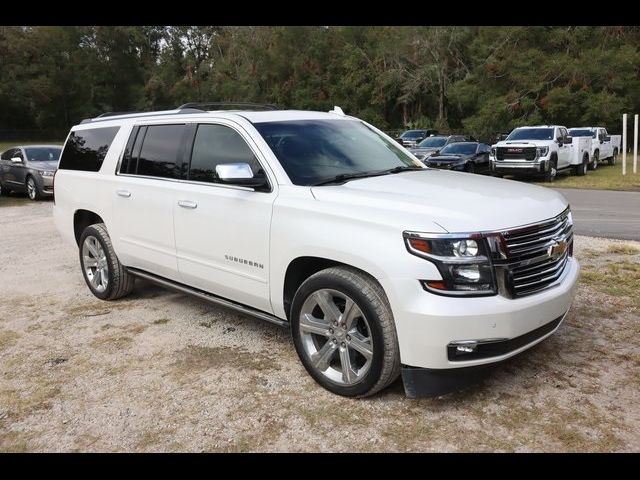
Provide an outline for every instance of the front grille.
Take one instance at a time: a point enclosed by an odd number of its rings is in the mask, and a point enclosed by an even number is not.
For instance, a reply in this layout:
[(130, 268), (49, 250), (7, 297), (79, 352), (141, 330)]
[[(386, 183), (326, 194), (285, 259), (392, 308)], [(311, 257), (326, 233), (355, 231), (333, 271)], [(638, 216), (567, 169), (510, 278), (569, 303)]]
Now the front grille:
[(505, 242), (507, 257), (505, 265), (507, 272), (506, 285), (513, 297), (521, 297), (538, 292), (549, 287), (562, 276), (568, 260), (572, 253), (573, 229), (569, 208), (566, 211), (551, 220), (530, 226), (507, 231), (502, 234)]
[(496, 156), (497, 160), (501, 161), (507, 159), (505, 160), (518, 159), (522, 159), (530, 161), (535, 160), (536, 156), (536, 147), (497, 147)]

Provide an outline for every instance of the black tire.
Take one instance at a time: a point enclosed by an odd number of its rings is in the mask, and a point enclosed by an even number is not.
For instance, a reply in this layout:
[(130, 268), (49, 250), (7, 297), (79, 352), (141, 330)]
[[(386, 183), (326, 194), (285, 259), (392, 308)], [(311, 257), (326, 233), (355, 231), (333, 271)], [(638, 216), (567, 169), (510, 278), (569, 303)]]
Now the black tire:
[(35, 181), (34, 177), (29, 175), (26, 179), (26, 183), (25, 186), (27, 190), (27, 194), (29, 198), (33, 201), (38, 201), (42, 199), (42, 193), (39, 188), (36, 181)]
[(574, 174), (578, 176), (583, 176), (587, 174), (588, 166), (588, 157), (585, 155), (583, 158), (582, 163), (574, 167)]
[[(381, 286), (372, 278), (360, 271), (350, 267), (333, 267), (321, 271), (308, 278), (299, 288), (294, 297), (291, 310), (291, 328), (294, 345), (303, 365), (312, 378), (326, 389), (336, 394), (348, 397), (366, 397), (374, 394), (391, 384), (400, 375), (400, 355), (393, 315), (386, 296)], [(310, 296), (322, 289), (330, 289), (350, 297), (360, 309), (368, 324), (372, 350), (371, 362), (367, 371), (357, 383), (350, 385), (341, 384), (331, 380), (313, 365), (310, 357), (303, 344), (300, 328), (301, 309)]]
[(2, 184), (0, 182), (0, 195), (2, 196), (6, 196), (10, 194), (11, 192), (11, 190)]
[(475, 164), (472, 162), (468, 162), (465, 166), (465, 171), (468, 173), (475, 173)]
[[(79, 254), (81, 269), (86, 283), (93, 294), (98, 298), (104, 300), (115, 300), (130, 294), (133, 289), (135, 281), (135, 277), (128, 273), (125, 268), (120, 262), (114, 250), (104, 223), (99, 223), (87, 226), (80, 237), (79, 248)], [(93, 237), (98, 241), (104, 251), (108, 267), (108, 281), (105, 291), (100, 291), (95, 288), (89, 279), (85, 266), (85, 262), (83, 254), (83, 246), (87, 237)]]
[(591, 163), (589, 166), (589, 169), (592, 170), (596, 170), (598, 166), (599, 162), (599, 152), (597, 149), (594, 153), (592, 162)]
[(614, 149), (613, 155), (608, 160), (608, 164), (612, 166), (616, 164), (617, 157), (618, 155), (618, 149)]
[(557, 175), (557, 159), (556, 157), (552, 157), (549, 162), (549, 166), (547, 171), (545, 172), (544, 177), (545, 182), (553, 182), (555, 179)]

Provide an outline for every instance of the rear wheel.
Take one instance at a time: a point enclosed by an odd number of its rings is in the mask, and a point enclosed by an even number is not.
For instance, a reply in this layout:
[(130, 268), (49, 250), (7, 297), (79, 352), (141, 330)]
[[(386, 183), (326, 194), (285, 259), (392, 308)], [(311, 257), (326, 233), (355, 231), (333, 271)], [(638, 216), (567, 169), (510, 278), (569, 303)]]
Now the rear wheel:
[(618, 149), (614, 149), (613, 155), (608, 160), (608, 164), (611, 165), (615, 165), (616, 163), (617, 158), (618, 154)]
[(1, 183), (0, 184), (0, 195), (5, 196), (9, 194), (10, 194), (11, 190), (5, 186)]
[(128, 295), (133, 289), (135, 278), (128, 273), (117, 257), (104, 224), (100, 223), (88, 226), (81, 235), (79, 253), (83, 275), (90, 290), (97, 298), (104, 300), (114, 300)]
[(587, 174), (588, 166), (588, 158), (586, 154), (583, 157), (583, 159), (581, 164), (574, 167), (574, 174), (578, 176), (583, 176)]
[(295, 294), (291, 311), (292, 336), (296, 350), (305, 368), (315, 381), (331, 392), (348, 397), (362, 397), (372, 395), (386, 387), (396, 379), (400, 372), (400, 355), (392, 312), (385, 294), (379, 284), (362, 272), (348, 267), (333, 267), (314, 274), (303, 283)]

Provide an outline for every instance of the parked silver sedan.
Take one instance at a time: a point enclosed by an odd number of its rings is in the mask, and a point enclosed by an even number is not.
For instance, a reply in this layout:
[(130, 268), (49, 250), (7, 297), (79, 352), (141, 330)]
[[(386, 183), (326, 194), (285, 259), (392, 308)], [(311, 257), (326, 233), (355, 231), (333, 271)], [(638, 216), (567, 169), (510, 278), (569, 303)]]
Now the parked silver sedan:
[(38, 200), (44, 197), (53, 195), (53, 179), (62, 149), (60, 145), (30, 145), (12, 147), (0, 154), (0, 195), (6, 195), (12, 191), (21, 192), (26, 192), (31, 200)]

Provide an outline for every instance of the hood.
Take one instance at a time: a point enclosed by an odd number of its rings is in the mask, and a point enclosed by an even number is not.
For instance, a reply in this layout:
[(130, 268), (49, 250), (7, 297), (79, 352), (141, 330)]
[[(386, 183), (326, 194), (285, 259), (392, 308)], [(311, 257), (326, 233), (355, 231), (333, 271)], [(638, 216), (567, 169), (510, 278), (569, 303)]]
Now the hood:
[(44, 161), (42, 162), (30, 162), (28, 167), (39, 170), (53, 171), (57, 171), (58, 161)]
[(548, 219), (560, 214), (569, 204), (562, 195), (548, 188), (492, 177), (432, 169), (353, 180), (341, 185), (312, 187), (312, 192), (317, 200), (356, 208), (360, 219), (368, 215), (386, 219), (387, 223), (397, 223), (402, 218), (403, 230), (434, 231), (425, 229), (433, 222), (448, 232), (471, 232), (507, 229)]
[(444, 161), (449, 162), (453, 162), (462, 161), (467, 159), (472, 155), (460, 154), (452, 154), (448, 155), (433, 155), (428, 158), (428, 162), (442, 162)]

